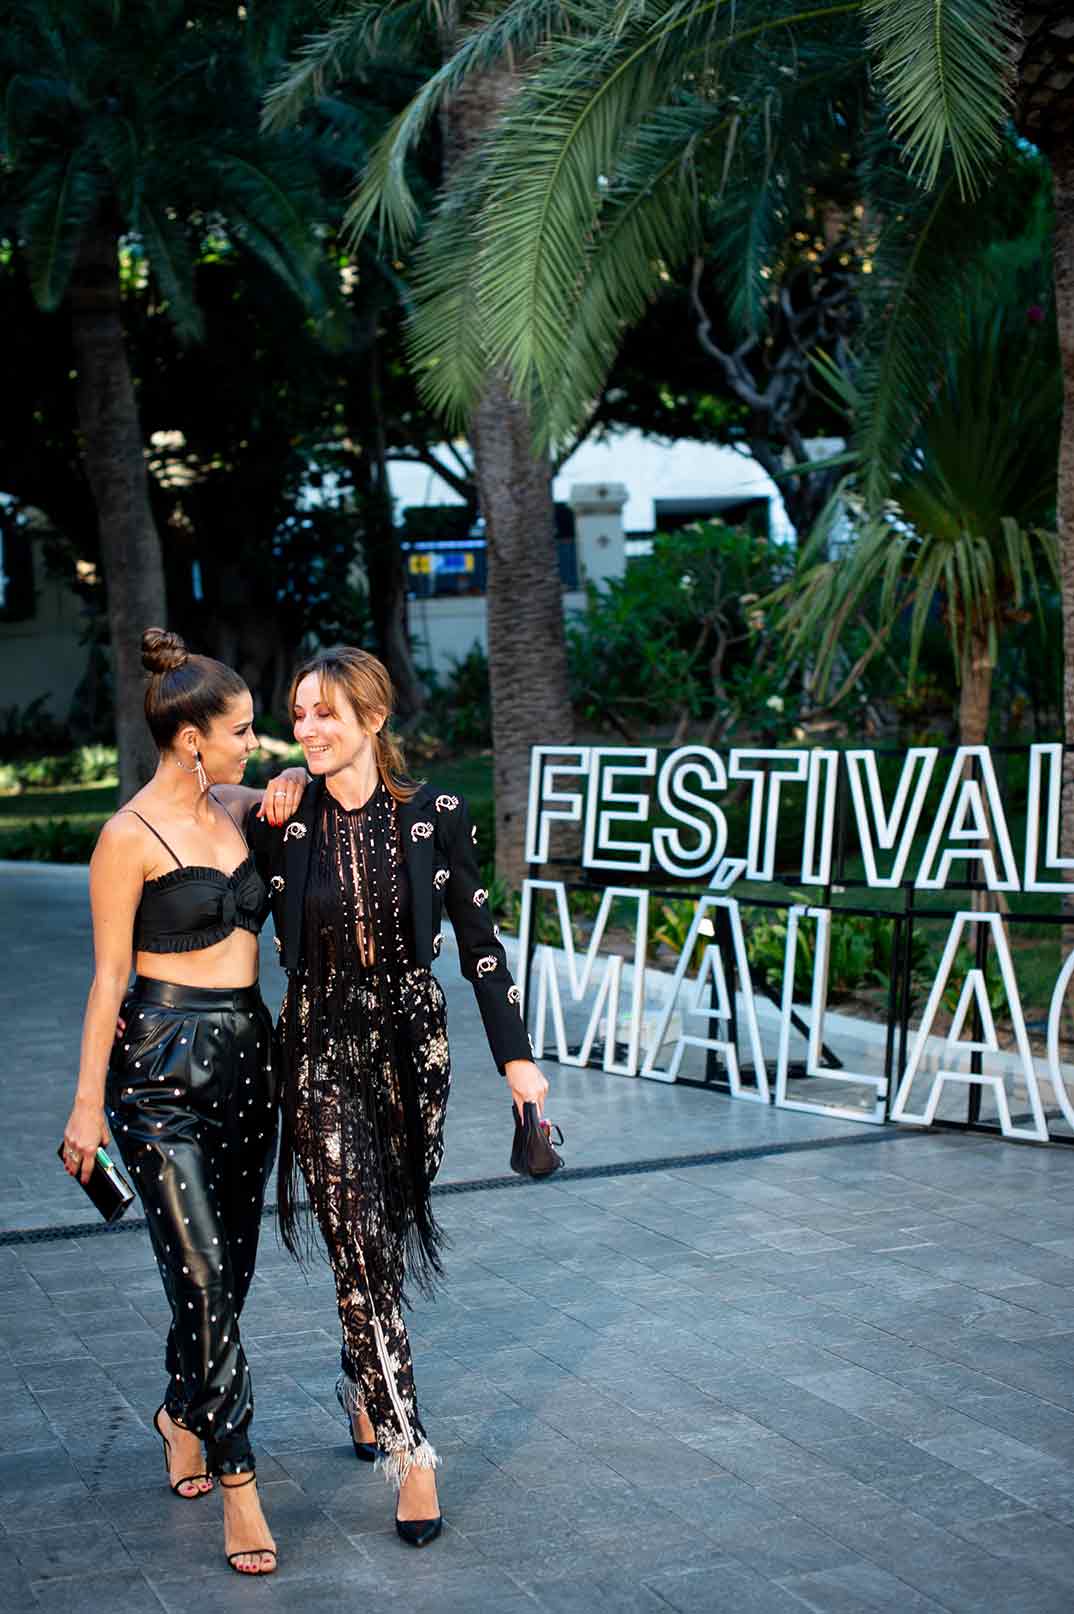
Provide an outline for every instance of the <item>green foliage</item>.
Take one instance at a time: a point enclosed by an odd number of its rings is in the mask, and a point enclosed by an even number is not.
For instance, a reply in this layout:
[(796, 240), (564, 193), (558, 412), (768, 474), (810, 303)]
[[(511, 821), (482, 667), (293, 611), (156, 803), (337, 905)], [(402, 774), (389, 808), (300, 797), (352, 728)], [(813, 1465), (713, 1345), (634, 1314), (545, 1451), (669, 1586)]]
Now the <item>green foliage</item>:
[(488, 661), (480, 645), (476, 643), (465, 656), (453, 661), (451, 671), (443, 680), (430, 670), (423, 674), (429, 694), (427, 705), (422, 714), (422, 727), (431, 730), (442, 743), (454, 751), (491, 746), (491, 702)]
[[(975, 951), (966, 946), (961, 946), (956, 953), (947, 985), (942, 996), (943, 1005), (952, 1015), (956, 1010), (967, 975), (976, 967)], [(1009, 1010), (1009, 1000), (995, 953), (990, 951), (986, 958), (984, 971), (985, 993), (990, 1009), (995, 1013)], [(972, 1035), (972, 1007), (962, 1033), (964, 1037)], [(938, 968), (938, 956), (935, 962)]]
[(925, 187), (934, 186), (946, 153), (950, 151), (961, 191), (974, 196), (1000, 143), (1001, 131), (1013, 105), (1014, 72), (1013, 63), (1018, 36), (1009, 6), (1002, 0), (962, 0), (944, 5), (934, 0), (863, 0), (869, 28), (868, 43), (875, 56), (878, 77), (890, 99), (892, 132), (909, 148), (911, 174), (919, 175)]
[[(913, 436), (904, 443), (888, 500), (876, 508), (851, 476), (803, 555), (797, 573), (775, 595), (794, 650), (815, 653), (814, 686), (822, 693), (836, 673), (848, 688), (857, 670), (846, 679), (843, 635), (849, 622), (869, 622), (875, 651), (906, 613), (910, 625), (906, 677), (912, 682), (924, 634), (940, 604), (958, 672), (971, 641), (984, 641), (994, 665), (1003, 627), (1041, 609), (1041, 589), (1058, 581), (1057, 540), (1044, 526), (1052, 519), (1063, 391), (1051, 325), (1029, 322), (1009, 283), (1002, 301), (992, 278), (981, 275), (963, 285), (961, 312), (935, 355), (931, 398)], [(866, 406), (852, 382), (839, 381), (850, 417), (858, 421)]]
[(796, 706), (780, 644), (769, 631), (757, 602), (785, 575), (791, 557), (765, 538), (712, 521), (655, 539), (652, 555), (631, 561), (624, 577), (589, 591), (588, 610), (568, 623), (568, 649), (574, 705), (583, 723), (612, 726), (632, 739), (636, 730), (677, 721), (683, 726), (704, 721), (714, 739), (741, 721), (756, 722), (779, 731), (789, 724)]
[(477, 843), (484, 862), (494, 867), (495, 858), (496, 828), (495, 803), (491, 795), (476, 797), (472, 794), (466, 797), (472, 823), (477, 832)]
[(27, 789), (77, 784), (111, 783), (116, 779), (118, 772), (117, 750), (114, 746), (95, 744), (68, 749), (60, 753), (25, 757), (0, 765), (0, 789), (20, 791)]
[[(188, 340), (202, 335), (202, 321), (193, 288), (194, 264), (202, 251), (251, 253), (260, 258), (305, 309), (327, 316), (335, 295), (312, 221), (321, 211), (314, 143), (305, 135), (260, 133), (258, 126), (267, 41), (259, 17), (247, 19), (222, 4), (201, 6), (195, 15), (175, 0), (149, 5), (140, 0), (70, 0), (61, 7), (44, 0), (28, 0), (7, 22), (0, 38), (0, 91), (6, 99), (5, 173), (35, 297), (43, 309), (56, 309), (66, 294), (88, 226), (104, 215), (130, 240), (131, 274), (148, 271), (176, 329)], [(340, 128), (334, 130), (338, 158), (359, 160), (364, 147), (346, 148)]]
[(79, 824), (65, 818), (54, 818), (30, 824), (0, 838), (0, 853), (4, 858), (59, 863), (87, 863), (92, 853), (99, 833), (99, 826)]
[[(897, 963), (893, 955), (896, 922), (889, 917), (833, 912), (830, 936), (828, 991), (830, 1000), (846, 996), (863, 987), (887, 986)], [(775, 991), (781, 989), (788, 923), (785, 915), (767, 914), (749, 923), (746, 939), (747, 953), (752, 970)], [(799, 924), (795, 965), (795, 994), (798, 999), (807, 998), (811, 990), (815, 956), (815, 926)], [(919, 985), (927, 965), (928, 945), (924, 937), (915, 932), (911, 964), (912, 980)]]
[(11, 761), (35, 757), (50, 749), (58, 750), (69, 743), (69, 736), (65, 726), (57, 721), (48, 710), (48, 694), (36, 698), (24, 706), (12, 705), (0, 709), (0, 759)]
[[(678, 958), (682, 952), (695, 917), (697, 903), (688, 899), (673, 899), (659, 904), (657, 916), (659, 923), (649, 931), (649, 957), (657, 957), (657, 944), (663, 944)], [(698, 934), (688, 968), (692, 971), (698, 970), (706, 946), (710, 941), (710, 935)]]

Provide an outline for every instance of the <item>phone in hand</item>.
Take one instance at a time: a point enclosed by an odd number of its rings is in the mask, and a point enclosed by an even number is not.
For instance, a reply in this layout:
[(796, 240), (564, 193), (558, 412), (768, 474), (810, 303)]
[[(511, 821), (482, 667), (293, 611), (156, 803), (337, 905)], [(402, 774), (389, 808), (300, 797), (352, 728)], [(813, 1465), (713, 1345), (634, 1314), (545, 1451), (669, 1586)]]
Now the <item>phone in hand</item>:
[[(134, 1191), (101, 1145), (96, 1151), (93, 1169), (88, 1182), (83, 1184), (80, 1177), (76, 1179), (107, 1222), (114, 1222), (123, 1215), (135, 1198)], [(64, 1146), (62, 1141), (57, 1151), (58, 1159), (64, 1161)]]

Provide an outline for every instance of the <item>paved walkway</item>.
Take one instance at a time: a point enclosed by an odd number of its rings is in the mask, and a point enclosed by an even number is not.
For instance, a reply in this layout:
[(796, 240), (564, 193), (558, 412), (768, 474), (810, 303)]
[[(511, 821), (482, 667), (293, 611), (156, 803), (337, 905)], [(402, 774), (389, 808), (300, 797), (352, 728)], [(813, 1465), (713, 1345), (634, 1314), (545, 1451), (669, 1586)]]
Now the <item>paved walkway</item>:
[[(732, 1101), (713, 1094), (549, 1067), (571, 1166), (598, 1167), (713, 1151), (752, 1151), (711, 1165), (623, 1171), (500, 1188), (471, 1186), (504, 1172), (511, 1120), (457, 970), (445, 959), (456, 1077), (439, 1212), (454, 1242), (439, 1300), (417, 1306), (411, 1326), (424, 1414), (443, 1459), (444, 1538), (420, 1555), (395, 1539), (386, 1487), (353, 1459), (333, 1394), (338, 1344), (330, 1279), (323, 1265), (304, 1273), (279, 1251), (269, 1224), (242, 1330), (256, 1378), (259, 1473), (282, 1558), (277, 1577), (251, 1586), (222, 1564), (218, 1497), (187, 1504), (167, 1494), (149, 1417), (160, 1396), (159, 1351), (167, 1310), (143, 1233), (131, 1231), (19, 1241), (19, 1231), (84, 1222), (80, 1196), (52, 1158), (70, 1093), (80, 1007), (91, 969), (83, 873), (0, 865), (0, 1009), (9, 1028), (0, 1168), (0, 1517), (0, 1609), (129, 1614), (298, 1609), (310, 1614), (360, 1604), (446, 1614), (844, 1611), (1069, 1613), (1074, 1598), (1074, 1161), (1066, 1151), (862, 1127)], [(265, 985), (279, 990), (269, 947)]]

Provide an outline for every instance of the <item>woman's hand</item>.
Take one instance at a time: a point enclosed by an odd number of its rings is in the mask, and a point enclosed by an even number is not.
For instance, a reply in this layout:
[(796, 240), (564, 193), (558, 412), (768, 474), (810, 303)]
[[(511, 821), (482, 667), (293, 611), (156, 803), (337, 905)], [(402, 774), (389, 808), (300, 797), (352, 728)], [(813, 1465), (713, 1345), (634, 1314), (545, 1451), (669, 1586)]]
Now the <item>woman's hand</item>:
[(79, 1178), (84, 1185), (88, 1182), (94, 1167), (96, 1151), (99, 1146), (108, 1147), (110, 1136), (105, 1119), (103, 1106), (84, 1099), (76, 1099), (63, 1134), (63, 1165), (68, 1174)]
[(276, 828), (286, 822), (296, 811), (310, 778), (303, 766), (288, 769), (270, 780), (264, 791), (257, 815)]
[(543, 1114), (543, 1105), (549, 1089), (549, 1083), (532, 1061), (520, 1060), (508, 1061), (505, 1067), (505, 1074), (518, 1112), (522, 1116), (524, 1104), (528, 1102), (536, 1103), (539, 1114)]

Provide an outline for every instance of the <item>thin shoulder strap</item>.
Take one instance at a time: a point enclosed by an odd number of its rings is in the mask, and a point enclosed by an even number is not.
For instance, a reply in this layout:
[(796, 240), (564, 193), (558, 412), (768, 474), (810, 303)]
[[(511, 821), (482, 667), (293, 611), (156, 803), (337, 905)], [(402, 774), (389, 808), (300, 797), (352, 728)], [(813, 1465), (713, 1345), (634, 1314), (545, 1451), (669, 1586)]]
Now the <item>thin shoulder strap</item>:
[(182, 868), (184, 866), (174, 851), (152, 824), (133, 808), (129, 807), (121, 810), (130, 813), (137, 817), (156, 837), (174, 859), (178, 867)]
[(249, 852), (249, 844), (242, 829), (225, 805), (215, 797), (210, 787), (208, 794), (211, 800), (222, 809), (235, 828), (243, 842), (245, 849)]

